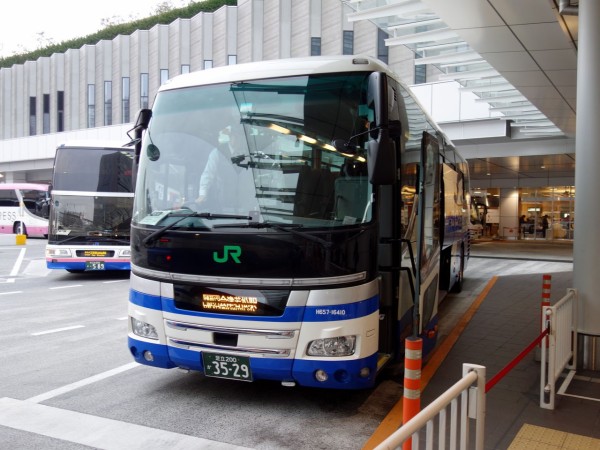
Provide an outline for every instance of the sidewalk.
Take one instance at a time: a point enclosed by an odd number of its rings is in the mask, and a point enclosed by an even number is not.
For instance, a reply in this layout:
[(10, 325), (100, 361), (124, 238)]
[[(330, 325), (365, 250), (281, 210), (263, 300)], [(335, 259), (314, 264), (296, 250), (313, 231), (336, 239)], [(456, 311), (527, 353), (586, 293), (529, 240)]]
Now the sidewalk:
[[(583, 448), (600, 449), (600, 442), (581, 437), (600, 439), (600, 402), (565, 396), (557, 396), (555, 410), (542, 409), (539, 405), (540, 363), (535, 360), (535, 351), (532, 351), (487, 393), (485, 449), (518, 449), (533, 448), (538, 449)], [(487, 371), (485, 379), (489, 380), (526, 348), (540, 334), (540, 311), (542, 278), (540, 274), (498, 276), (493, 286), (422, 394), (422, 405), (428, 405), (461, 377), (463, 362), (484, 365)], [(558, 301), (572, 285), (572, 272), (552, 273), (551, 303)], [(600, 399), (600, 382), (575, 381), (569, 387), (567, 393), (575, 389), (583, 390)], [(515, 254), (503, 256), (496, 251), (497, 258), (509, 257), (514, 258)], [(585, 374), (593, 378), (600, 378), (600, 374)], [(570, 443), (577, 443), (576, 447), (565, 447)]]

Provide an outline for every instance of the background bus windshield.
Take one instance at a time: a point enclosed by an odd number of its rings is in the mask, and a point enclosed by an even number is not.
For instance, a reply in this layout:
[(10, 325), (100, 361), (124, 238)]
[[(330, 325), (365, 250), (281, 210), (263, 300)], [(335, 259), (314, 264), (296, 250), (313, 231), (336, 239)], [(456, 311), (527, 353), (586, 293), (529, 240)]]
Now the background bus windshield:
[(56, 155), (52, 195), (52, 204), (50, 222), (50, 241), (71, 240), (78, 237), (99, 237), (124, 238), (128, 244), (133, 204), (132, 185), (132, 152), (103, 149), (59, 148)]

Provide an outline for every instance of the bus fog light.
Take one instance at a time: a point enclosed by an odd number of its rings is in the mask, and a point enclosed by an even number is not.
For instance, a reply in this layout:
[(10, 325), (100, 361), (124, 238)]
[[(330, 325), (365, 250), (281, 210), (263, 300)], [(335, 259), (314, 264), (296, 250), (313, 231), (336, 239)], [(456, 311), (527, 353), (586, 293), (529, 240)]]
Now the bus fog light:
[(131, 317), (131, 321), (132, 329), (133, 333), (137, 335), (145, 338), (154, 339), (158, 339), (158, 335), (156, 330), (154, 326), (150, 324)]
[(129, 249), (125, 249), (127, 250), (121, 250), (119, 253), (121, 257), (131, 257), (131, 250)]
[(370, 375), (371, 371), (369, 367), (364, 367), (360, 370), (359, 375), (362, 378), (368, 378)]
[(147, 350), (143, 352), (143, 356), (146, 361), (150, 362), (154, 361), (154, 357), (152, 353), (149, 351)]
[(309, 356), (338, 357), (349, 356), (355, 353), (356, 335), (350, 335), (348, 336), (343, 336), (331, 338), (318, 339), (310, 342), (307, 348), (307, 353)]
[(314, 375), (316, 380), (320, 382), (324, 382), (328, 380), (328, 376), (326, 372), (320, 369), (316, 371)]

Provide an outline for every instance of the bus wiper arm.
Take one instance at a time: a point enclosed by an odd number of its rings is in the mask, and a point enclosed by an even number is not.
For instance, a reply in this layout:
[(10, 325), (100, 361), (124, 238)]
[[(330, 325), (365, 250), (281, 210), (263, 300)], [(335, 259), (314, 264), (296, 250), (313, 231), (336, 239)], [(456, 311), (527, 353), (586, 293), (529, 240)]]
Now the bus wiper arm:
[[(155, 231), (143, 239), (142, 243), (147, 247), (155, 241), (167, 231), (173, 228), (182, 221), (187, 218), (194, 217), (211, 220), (214, 219), (229, 219), (248, 220), (252, 220), (252, 217), (248, 216), (225, 214), (216, 214), (205, 212), (202, 213), (198, 212), (193, 212), (191, 213), (182, 215), (180, 218), (170, 224), (163, 227)], [(168, 216), (179, 216), (179, 213), (174, 214), (172, 213)]]

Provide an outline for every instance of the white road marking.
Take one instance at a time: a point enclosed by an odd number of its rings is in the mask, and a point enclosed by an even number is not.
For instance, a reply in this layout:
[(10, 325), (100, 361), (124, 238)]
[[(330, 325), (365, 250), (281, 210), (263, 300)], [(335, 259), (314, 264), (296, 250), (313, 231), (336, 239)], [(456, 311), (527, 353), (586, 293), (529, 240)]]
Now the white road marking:
[[(21, 248), (20, 251), (19, 255), (16, 260), (9, 277), (15, 277), (18, 273), (24, 257), (25, 256), (26, 248)], [(2, 281), (0, 281), (2, 283), (13, 283), (15, 282), (15, 278), (7, 278)]]
[(29, 402), (38, 403), (74, 390), (87, 385), (97, 382), (139, 366), (137, 362), (133, 362), (110, 370), (62, 387), (53, 390), (28, 399), (26, 400)]
[(17, 275), (21, 265), (26, 252), (26, 248), (22, 248), (10, 274), (11, 278)]
[(24, 292), (22, 291), (10, 291), (8, 292), (4, 292), (0, 293), (0, 295), (18, 294), (20, 294)]
[(24, 401), (17, 400), (5, 397), (0, 399), (0, 425), (10, 428), (99, 449), (122, 450), (138, 450), (153, 448), (161, 448), (173, 450), (203, 449), (208, 450), (241, 450), (246, 448), (238, 446), (138, 425), (115, 420)]
[(72, 329), (84, 328), (84, 326), (82, 325), (77, 325), (73, 326), (56, 329), (50, 330), (30, 334), (33, 336), (37, 336), (55, 333), (65, 331), (74, 330)]
[(49, 288), (50, 290), (65, 289), (77, 287), (80, 287), (84, 285), (78, 284), (76, 285), (58, 286)]
[(105, 281), (102, 283), (106, 284), (115, 283), (125, 282), (129, 282), (129, 279), (124, 279), (122, 280), (115, 280)]
[(128, 316), (123, 316), (125, 317), (120, 317), (115, 320), (123, 321), (128, 319)]

